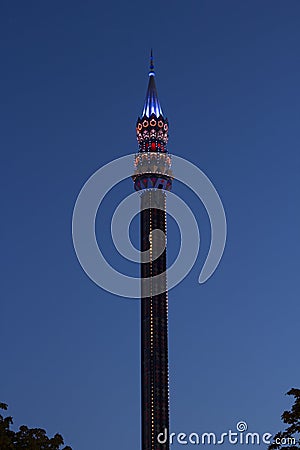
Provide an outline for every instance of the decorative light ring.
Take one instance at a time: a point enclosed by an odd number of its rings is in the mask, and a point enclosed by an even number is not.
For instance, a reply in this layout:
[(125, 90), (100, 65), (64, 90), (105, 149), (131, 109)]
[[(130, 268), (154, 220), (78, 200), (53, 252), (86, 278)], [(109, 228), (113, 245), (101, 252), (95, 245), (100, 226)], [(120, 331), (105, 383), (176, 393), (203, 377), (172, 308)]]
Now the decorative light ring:
[(164, 124), (164, 130), (167, 131), (168, 129), (168, 125), (166, 124)]
[(162, 120), (160, 120), (158, 121), (158, 125), (161, 129), (163, 126), (164, 125)]
[(137, 128), (138, 131), (141, 131), (142, 129), (142, 124), (140, 123), (138, 123)]
[(144, 120), (143, 123), (143, 127), (148, 127), (149, 123), (147, 120)]
[(151, 119), (150, 124), (152, 127), (156, 126), (156, 122), (155, 119)]

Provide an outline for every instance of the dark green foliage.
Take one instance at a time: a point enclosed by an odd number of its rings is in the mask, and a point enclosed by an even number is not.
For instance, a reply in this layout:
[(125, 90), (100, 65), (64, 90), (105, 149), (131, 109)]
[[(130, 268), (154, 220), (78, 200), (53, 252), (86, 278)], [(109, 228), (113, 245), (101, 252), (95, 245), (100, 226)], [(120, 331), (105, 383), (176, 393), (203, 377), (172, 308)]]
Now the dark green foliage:
[[(71, 447), (67, 446), (61, 449), (61, 447), (64, 443), (62, 436), (58, 433), (52, 438), (47, 437), (45, 430), (38, 428), (33, 428), (31, 429), (26, 426), (22, 425), (17, 432), (10, 429), (13, 421), (11, 416), (3, 417), (0, 413), (0, 450), (72, 450)], [(0, 409), (7, 411), (7, 405), (4, 403), (0, 403)]]
[[(290, 411), (284, 411), (281, 417), (282, 421), (289, 426), (282, 432), (277, 433), (274, 438), (274, 443), (267, 448), (270, 450), (278, 450), (276, 449), (285, 450), (300, 450), (300, 393), (300, 389), (293, 388), (286, 394), (294, 397), (295, 401)], [(284, 442), (284, 444), (280, 444), (276, 443), (276, 439), (280, 439), (281, 442)], [(295, 439), (295, 443), (294, 441), (293, 445), (291, 439)]]

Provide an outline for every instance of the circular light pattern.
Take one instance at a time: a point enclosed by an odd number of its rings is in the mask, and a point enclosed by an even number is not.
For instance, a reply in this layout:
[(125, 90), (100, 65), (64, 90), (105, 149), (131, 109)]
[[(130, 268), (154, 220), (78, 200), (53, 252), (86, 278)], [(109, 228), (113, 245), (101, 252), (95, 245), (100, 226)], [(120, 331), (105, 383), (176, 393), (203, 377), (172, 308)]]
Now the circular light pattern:
[(143, 123), (143, 127), (148, 127), (149, 123), (147, 120), (144, 120)]
[(158, 126), (161, 128), (162, 128), (164, 124), (163, 125), (163, 121), (159, 120), (158, 122)]
[(168, 125), (166, 123), (164, 126), (164, 130), (167, 131), (168, 129)]
[(142, 129), (142, 124), (140, 123), (138, 123), (137, 127), (138, 131), (141, 131)]
[(156, 123), (155, 119), (151, 119), (150, 124), (150, 125), (154, 127), (155, 125), (156, 127)]

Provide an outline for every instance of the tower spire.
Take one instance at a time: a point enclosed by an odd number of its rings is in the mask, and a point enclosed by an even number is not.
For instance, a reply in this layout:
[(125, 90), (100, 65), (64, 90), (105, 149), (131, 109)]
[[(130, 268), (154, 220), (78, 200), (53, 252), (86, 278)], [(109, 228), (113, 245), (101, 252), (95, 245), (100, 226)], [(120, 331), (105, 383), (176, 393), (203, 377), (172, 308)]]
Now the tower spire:
[(157, 118), (164, 115), (158, 98), (158, 96), (155, 81), (154, 63), (153, 56), (153, 51), (151, 48), (150, 57), (149, 80), (147, 92), (143, 110), (142, 117), (145, 116), (150, 117), (153, 113)]
[(141, 116), (138, 118), (136, 126), (137, 139), (139, 144), (139, 152), (152, 152), (167, 153), (168, 131), (169, 127), (167, 118), (163, 114), (158, 97), (155, 81), (155, 79), (153, 52), (151, 48), (150, 57), (149, 80), (143, 110)]

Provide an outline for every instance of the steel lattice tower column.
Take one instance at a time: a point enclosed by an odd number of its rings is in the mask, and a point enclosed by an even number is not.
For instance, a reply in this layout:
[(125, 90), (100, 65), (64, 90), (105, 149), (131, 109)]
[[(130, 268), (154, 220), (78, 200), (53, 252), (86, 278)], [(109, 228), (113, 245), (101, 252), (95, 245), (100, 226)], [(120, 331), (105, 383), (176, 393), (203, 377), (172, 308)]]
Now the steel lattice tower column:
[[(135, 189), (141, 191), (141, 209), (140, 216), (141, 250), (143, 254), (141, 261), (141, 385), (142, 427), (142, 450), (169, 450), (169, 384), (168, 361), (168, 297), (166, 271), (167, 267), (166, 260), (166, 191), (170, 190), (172, 185), (171, 158), (167, 151), (168, 131), (168, 121), (164, 116), (158, 100), (152, 54), (151, 55), (148, 90), (142, 115), (138, 120), (136, 129), (139, 149), (135, 159), (135, 171), (133, 177)], [(161, 433), (168, 437), (165, 443), (159, 443), (157, 437)]]

